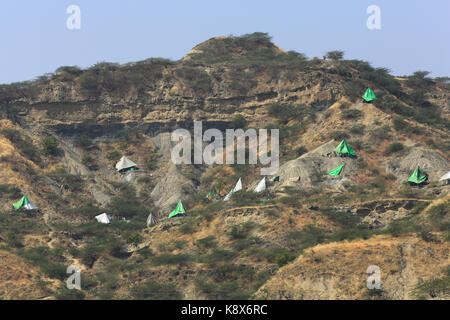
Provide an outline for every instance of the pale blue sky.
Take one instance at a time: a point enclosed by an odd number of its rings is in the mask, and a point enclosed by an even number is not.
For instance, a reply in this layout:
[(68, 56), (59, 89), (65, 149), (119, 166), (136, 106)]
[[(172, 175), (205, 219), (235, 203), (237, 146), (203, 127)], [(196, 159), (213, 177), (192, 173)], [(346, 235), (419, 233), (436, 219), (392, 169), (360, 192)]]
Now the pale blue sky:
[[(29, 80), (64, 65), (77, 65), (84, 68), (101, 61), (124, 63), (154, 57), (178, 59), (185, 55), (195, 45), (212, 37), (231, 34), (238, 35), (257, 31), (269, 33), (277, 45), (286, 50), (294, 50), (305, 53), (309, 57), (322, 57), (329, 50), (344, 50), (347, 58), (355, 58), (369, 61), (376, 67), (389, 67), (395, 75), (410, 74), (418, 69), (432, 71), (432, 76), (450, 76), (450, 0), (421, 1), (417, 0), (351, 0), (346, 1), (324, 0), (320, 1), (282, 0), (275, 1), (261, 0), (229, 0), (225, 1), (203, 0), (41, 0), (2, 0), (0, 4), (0, 83)], [(373, 3), (381, 8), (381, 30), (367, 30), (366, 25), (366, 8)], [(81, 7), (81, 30), (70, 30), (66, 29), (67, 7), (73, 4)]]

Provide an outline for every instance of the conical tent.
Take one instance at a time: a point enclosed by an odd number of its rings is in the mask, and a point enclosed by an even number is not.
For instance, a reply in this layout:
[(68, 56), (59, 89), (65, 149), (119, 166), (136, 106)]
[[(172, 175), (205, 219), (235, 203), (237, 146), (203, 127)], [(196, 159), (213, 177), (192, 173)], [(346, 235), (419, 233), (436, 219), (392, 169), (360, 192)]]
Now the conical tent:
[(254, 190), (254, 192), (261, 192), (265, 190), (266, 188), (266, 178), (264, 177), (258, 184)]
[(14, 209), (17, 210), (18, 210), (23, 207), (26, 210), (36, 210), (38, 209), (33, 202), (30, 201), (27, 197), (28, 196), (23, 196), (19, 201), (13, 204)]
[(124, 156), (117, 162), (116, 166), (116, 170), (120, 172), (127, 169), (133, 170), (137, 169), (137, 164), (130, 160)]
[(168, 218), (172, 218), (173, 217), (181, 214), (181, 215), (185, 213), (185, 210), (181, 202), (182, 201), (179, 201), (175, 209), (176, 210), (174, 210), (169, 214)]
[(365, 92), (363, 96), (361, 97), (367, 102), (369, 102), (376, 99), (376, 97), (373, 91), (369, 88), (365, 91)]
[(450, 180), (450, 171), (448, 172), (439, 179), (439, 181)]
[(327, 173), (330, 175), (335, 176), (336, 176), (340, 174), (345, 164), (343, 164), (338, 167), (334, 169)]
[(280, 180), (280, 176), (277, 176), (271, 181), (275, 182), (279, 182)]
[(347, 155), (356, 156), (351, 146), (343, 139), (339, 145), (334, 149), (335, 152), (340, 154)]
[(415, 184), (419, 184), (424, 182), (428, 179), (428, 175), (425, 173), (424, 173), (422, 169), (418, 166), (413, 173), (408, 179), (407, 182), (413, 183)]
[(239, 178), (239, 179), (235, 186), (226, 196), (223, 201), (227, 201), (231, 198), (232, 194), (238, 191), (242, 190), (242, 185), (241, 178)]
[(96, 221), (103, 224), (109, 224), (111, 220), (111, 217), (106, 213), (102, 213), (102, 214), (95, 216)]
[(146, 223), (147, 227), (149, 227), (155, 225), (157, 222), (152, 213), (150, 213), (147, 219)]

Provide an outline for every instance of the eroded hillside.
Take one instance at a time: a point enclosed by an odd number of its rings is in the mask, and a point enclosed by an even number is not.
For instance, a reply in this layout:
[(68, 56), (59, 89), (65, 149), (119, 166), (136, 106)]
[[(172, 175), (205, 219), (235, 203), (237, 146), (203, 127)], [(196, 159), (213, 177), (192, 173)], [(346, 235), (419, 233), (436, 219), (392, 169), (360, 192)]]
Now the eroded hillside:
[[(449, 186), (438, 179), (450, 170), (449, 104), (450, 92), (448, 84), (435, 81), (420, 72), (405, 78), (394, 78), (385, 68), (374, 68), (364, 61), (308, 59), (301, 53), (283, 51), (271, 42), (266, 34), (257, 33), (240, 37), (213, 38), (198, 45), (180, 61), (153, 59), (122, 65), (101, 62), (85, 70), (74, 67), (61, 67), (54, 74), (41, 77), (35, 81), (0, 86), (0, 248), (4, 259), (0, 259), (0, 296), (5, 299), (69, 299), (171, 299), (233, 299), (261, 298), (278, 299), (408, 299), (417, 298), (448, 299), (449, 231)], [(193, 120), (203, 120), (203, 129), (254, 128), (280, 128), (280, 170), (267, 179), (267, 189), (260, 194), (252, 191), (260, 179), (260, 165), (176, 165), (171, 162), (171, 132), (177, 128), (193, 129)], [(66, 268), (73, 263), (82, 269), (82, 291), (65, 289)], [(377, 265), (381, 268), (382, 290), (370, 291), (365, 285), (368, 265)], [(419, 187), (404, 183), (418, 165), (429, 175), (428, 183)], [(26, 195), (40, 208), (39, 212), (14, 211), (11, 204)], [(115, 164), (124, 155), (140, 167), (136, 172), (122, 174), (115, 171)], [(357, 157), (339, 157), (332, 152), (343, 138), (353, 147)], [(167, 219), (180, 199), (188, 214), (181, 218)], [(245, 189), (234, 194), (228, 202), (221, 201), (240, 177)], [(369, 86), (378, 97), (371, 103), (363, 103), (361, 96)], [(104, 211), (112, 216), (111, 224), (101, 225), (93, 218)], [(157, 225), (146, 228), (146, 219), (151, 212), (157, 220)], [(331, 176), (326, 173), (345, 163), (340, 175)], [(218, 193), (213, 199), (205, 197), (212, 190)]]

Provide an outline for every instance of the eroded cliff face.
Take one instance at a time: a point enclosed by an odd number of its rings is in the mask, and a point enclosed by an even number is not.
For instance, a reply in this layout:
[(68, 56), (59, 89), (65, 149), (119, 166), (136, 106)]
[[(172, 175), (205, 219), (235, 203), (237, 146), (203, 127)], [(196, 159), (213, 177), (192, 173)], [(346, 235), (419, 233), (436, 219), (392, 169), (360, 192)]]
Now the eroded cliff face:
[(336, 77), (331, 76), (319, 71), (312, 73), (299, 74), (297, 79), (292, 81), (271, 79), (263, 72), (253, 74), (250, 81), (254, 82), (252, 87), (245, 95), (241, 95), (231, 88), (232, 75), (230, 70), (215, 71), (221, 74), (222, 79), (216, 79), (210, 76), (211, 88), (207, 95), (185, 85), (185, 80), (176, 75), (176, 70), (185, 66), (167, 66), (160, 79), (155, 83), (154, 87), (137, 94), (132, 92), (118, 96), (108, 93), (103, 93), (96, 97), (91, 97), (83, 92), (73, 84), (53, 81), (39, 88), (38, 94), (30, 99), (21, 99), (16, 102), (23, 105), (28, 122), (43, 125), (93, 123), (103, 125), (123, 123), (159, 123), (188, 122), (194, 119), (212, 122), (230, 122), (236, 112), (255, 122), (261, 121), (268, 113), (263, 106), (272, 103), (281, 103), (304, 104), (322, 107), (329, 106), (341, 97), (343, 90)]

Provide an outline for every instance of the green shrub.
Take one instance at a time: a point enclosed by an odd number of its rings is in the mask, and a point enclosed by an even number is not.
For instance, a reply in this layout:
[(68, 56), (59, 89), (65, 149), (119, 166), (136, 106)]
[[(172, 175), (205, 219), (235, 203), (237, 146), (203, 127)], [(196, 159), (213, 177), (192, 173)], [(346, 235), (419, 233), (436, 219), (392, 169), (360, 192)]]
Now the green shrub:
[(359, 140), (355, 140), (349, 141), (350, 145), (353, 146), (354, 150), (358, 151), (363, 149), (365, 147), (365, 143), (361, 140), (357, 139)]
[(142, 218), (142, 219), (148, 215), (148, 211), (146, 207), (142, 205), (136, 195), (134, 188), (126, 187), (121, 193), (120, 195), (114, 197), (110, 200), (109, 207), (109, 211), (118, 216), (128, 218), (136, 217), (137, 218)]
[(175, 75), (182, 79), (187, 87), (190, 88), (198, 94), (206, 95), (211, 92), (212, 87), (212, 83), (210, 75), (202, 68), (199, 68), (191, 66), (186, 66), (186, 65), (181, 68), (175, 70)]
[(350, 127), (349, 131), (351, 132), (349, 133), (360, 135), (364, 134), (365, 126), (363, 125), (355, 125), (351, 127)]
[(287, 248), (275, 247), (270, 247), (272, 248), (265, 249), (261, 249), (257, 248), (257, 250), (253, 250), (253, 253), (263, 258), (269, 263), (276, 263), (276, 257), (280, 255), (285, 253), (289, 253), (289, 251)]
[(29, 139), (25, 139), (19, 131), (14, 129), (5, 129), (0, 131), (0, 134), (4, 135), (7, 139), (11, 141), (24, 156), (28, 159), (36, 163), (40, 163), (41, 159), (40, 157), (40, 153), (39, 149), (35, 147)]
[(255, 205), (259, 204), (261, 200), (260, 201), (261, 194), (256, 193), (252, 191), (242, 191), (244, 190), (237, 192), (232, 194), (231, 198), (235, 206), (248, 206)]
[(58, 151), (58, 147), (59, 143), (57, 139), (53, 136), (45, 136), (42, 141), (43, 151), (45, 154), (52, 155), (56, 155)]
[(334, 222), (334, 223), (343, 228), (351, 228), (357, 225), (361, 220), (361, 218), (352, 214), (348, 212), (345, 212), (337, 211), (331, 208), (324, 208), (320, 210), (322, 211), (321, 212)]
[(68, 289), (67, 287), (63, 286), (55, 293), (55, 298), (58, 300), (82, 300), (85, 298), (85, 294), (81, 291), (76, 289)]
[(84, 181), (81, 176), (69, 174), (63, 174), (61, 175), (57, 175), (56, 178), (60, 181), (62, 182), (64, 188), (69, 190), (73, 192), (79, 192), (83, 190), (84, 186)]
[(151, 181), (150, 177), (146, 176), (142, 176), (138, 178), (137, 181), (140, 184), (146, 184), (150, 182)]
[(337, 241), (337, 242), (346, 240), (350, 241), (356, 239), (367, 239), (371, 237), (375, 232), (374, 231), (369, 229), (365, 226), (361, 225), (362, 226), (358, 226), (351, 228), (340, 230), (334, 233), (330, 236), (330, 240), (333, 241)]
[(358, 169), (366, 169), (368, 166), (367, 162), (362, 159), (363, 158), (358, 158), (356, 161), (356, 165)]
[(82, 164), (89, 168), (91, 170), (98, 170), (98, 166), (95, 159), (91, 156), (88, 154), (84, 154), (82, 158)]
[(386, 232), (394, 236), (394, 237), (398, 237), (403, 234), (417, 231), (419, 227), (414, 224), (408, 219), (405, 219), (401, 220), (393, 221), (386, 230)]
[(395, 117), (393, 120), (393, 126), (396, 131), (404, 131), (408, 126), (408, 124), (403, 118), (399, 117)]
[(399, 152), (405, 149), (404, 145), (400, 143), (397, 142), (389, 144), (385, 152), (386, 155), (390, 155), (394, 153)]
[(17, 130), (13, 129), (4, 129), (0, 131), (0, 132), (3, 136), (9, 140), (14, 144), (18, 143), (23, 141), (21, 133)]
[(11, 199), (19, 198), (20, 197), (22, 193), (20, 189), (11, 185), (7, 184), (0, 184), (0, 194), (1, 196), (6, 198), (7, 197)]
[(134, 298), (140, 300), (182, 300), (182, 293), (178, 290), (176, 286), (171, 284), (164, 284), (156, 282), (152, 280), (150, 280), (145, 283), (141, 285), (137, 286), (131, 288), (131, 293)]
[(270, 116), (277, 118), (280, 124), (287, 124), (290, 120), (294, 120), (301, 121), (308, 116), (311, 118), (314, 114), (312, 110), (304, 105), (277, 104), (273, 104), (268, 106), (268, 112)]
[(380, 141), (389, 139), (390, 126), (383, 126), (372, 130), (370, 134), (371, 134), (371, 137), (375, 140)]
[(361, 118), (363, 114), (362, 111), (361, 111), (357, 109), (347, 109), (349, 110), (344, 110), (342, 113), (342, 118), (348, 120), (352, 120), (356, 119)]
[(436, 298), (440, 296), (448, 296), (450, 293), (450, 277), (448, 274), (440, 278), (436, 278), (428, 280), (422, 283), (417, 285), (412, 291), (412, 296), (418, 299)]
[(255, 226), (253, 222), (246, 222), (241, 224), (233, 225), (230, 231), (228, 232), (228, 236), (232, 239), (242, 239), (246, 238), (249, 234), (250, 232)]
[(108, 160), (115, 161), (119, 161), (122, 156), (122, 155), (119, 151), (115, 150), (111, 150), (113, 151), (109, 151), (106, 155), (106, 157)]
[(430, 217), (432, 224), (436, 227), (443, 231), (447, 231), (450, 230), (450, 221), (449, 217), (450, 209), (450, 202), (446, 202), (435, 206), (429, 209), (428, 213)]
[(329, 137), (335, 140), (340, 140), (349, 138), (349, 136), (346, 132), (342, 131), (332, 131), (329, 135)]
[(81, 148), (83, 149), (87, 149), (92, 145), (92, 141), (86, 134), (82, 134), (76, 138), (76, 145)]
[(148, 169), (151, 170), (155, 170), (157, 167), (158, 155), (156, 151), (155, 151), (151, 153), (146, 160), (145, 164)]
[(212, 283), (207, 281), (203, 279), (196, 279), (196, 286), (199, 291), (207, 296), (208, 299), (229, 300), (246, 300), (250, 298), (251, 294), (249, 291), (243, 290), (239, 290), (239, 284), (237, 280), (232, 280), (226, 281), (219, 283)]
[(141, 234), (137, 233), (132, 233), (127, 239), (127, 243), (135, 245), (137, 245), (143, 241), (143, 238)]
[(152, 263), (157, 266), (162, 265), (169, 265), (184, 264), (190, 261), (191, 257), (187, 255), (183, 254), (160, 254), (162, 255), (154, 256), (152, 259)]
[(298, 148), (294, 149), (294, 151), (297, 157), (299, 157), (304, 154), (308, 152), (308, 150), (303, 146), (299, 146), (301, 147), (296, 147)]
[(334, 50), (336, 51), (330, 51), (325, 54), (324, 58), (327, 59), (333, 60), (335, 61), (342, 60), (344, 56), (344, 51)]
[(150, 248), (143, 248), (138, 251), (140, 255), (146, 259), (150, 257), (154, 256), (154, 253), (152, 249)]
[(26, 249), (22, 254), (25, 259), (30, 261), (34, 264), (38, 266), (48, 277), (63, 280), (67, 277), (66, 266), (60, 262), (54, 262), (53, 260), (62, 260), (63, 258), (54, 251), (47, 247), (40, 246), (42, 247), (37, 247)]
[(93, 71), (89, 70), (90, 71), (84, 71), (76, 80), (76, 81), (80, 87), (85, 93), (90, 94), (94, 94), (98, 93), (100, 89), (99, 87), (99, 83), (100, 83), (98, 75)]
[(236, 129), (242, 129), (246, 128), (247, 124), (247, 120), (241, 115), (238, 115), (234, 116), (230, 125), (231, 128)]
[(420, 238), (427, 242), (435, 242), (437, 240), (435, 236), (429, 231), (428, 230), (424, 230), (419, 233)]
[(9, 246), (11, 247), (20, 248), (18, 247), (23, 247), (22, 240), (22, 236), (18, 233), (12, 230), (9, 230), (6, 235), (6, 240)]
[(285, 265), (294, 260), (295, 260), (296, 256), (294, 254), (290, 253), (281, 253), (276, 256), (275, 261), (278, 265), (280, 267), (284, 266)]
[(216, 237), (211, 235), (207, 237), (199, 239), (197, 242), (198, 245), (203, 248), (207, 248), (207, 249), (216, 247), (217, 245)]
[(178, 230), (183, 234), (191, 234), (195, 232), (196, 231), (195, 229), (194, 222), (192, 220), (188, 220), (190, 221), (187, 221), (183, 224), (180, 226)]
[(180, 250), (184, 248), (187, 244), (187, 241), (185, 240), (175, 240), (173, 244), (176, 249)]
[(377, 68), (361, 72), (361, 77), (376, 84), (378, 87), (383, 87), (391, 93), (395, 95), (401, 95), (401, 87), (399, 81), (395, 79), (396, 78), (389, 74), (389, 69), (385, 68)]
[(206, 255), (200, 257), (200, 262), (206, 263), (212, 265), (218, 262), (222, 262), (229, 261), (234, 257), (234, 253), (232, 251), (220, 249), (214, 249), (210, 254)]
[(291, 241), (291, 245), (295, 244), (301, 246), (301, 249), (311, 247), (324, 242), (327, 238), (327, 231), (324, 229), (316, 227), (313, 225), (308, 225), (301, 230), (290, 232), (288, 235), (289, 240)]

